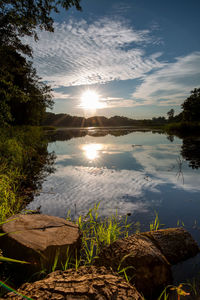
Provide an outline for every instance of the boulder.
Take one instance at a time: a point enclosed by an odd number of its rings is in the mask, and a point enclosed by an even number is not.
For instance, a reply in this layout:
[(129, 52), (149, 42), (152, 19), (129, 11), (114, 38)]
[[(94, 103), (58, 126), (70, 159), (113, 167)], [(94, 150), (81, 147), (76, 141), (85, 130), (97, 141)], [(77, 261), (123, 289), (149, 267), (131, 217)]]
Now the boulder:
[(118, 240), (102, 250), (94, 264), (98, 266), (102, 266), (103, 265), (109, 268), (110, 267), (115, 271), (119, 271), (125, 268), (127, 274), (130, 278), (131, 283), (135, 284), (136, 288), (146, 296), (151, 297), (156, 291), (158, 292), (162, 291), (164, 287), (171, 283), (172, 278), (170, 264), (162, 253), (149, 238), (143, 235), (139, 234), (135, 234), (127, 238)]
[(74, 268), (67, 271), (57, 271), (50, 274), (44, 279), (33, 283), (27, 283), (17, 290), (18, 295), (12, 292), (4, 296), (7, 299), (17, 299), (15, 300), (23, 299), (20, 294), (31, 298), (32, 299), (57, 299), (62, 300), (60, 299), (73, 300), (71, 299), (82, 300), (96, 299), (103, 300), (109, 299), (122, 300), (142, 300), (143, 298), (137, 291), (137, 290), (118, 275), (108, 270), (104, 267), (97, 268), (93, 266), (89, 267), (81, 267), (76, 271)]
[(199, 248), (197, 243), (196, 242), (192, 237), (189, 232), (182, 228), (168, 228), (170, 229), (166, 229), (148, 232), (142, 233), (142, 235), (146, 236), (160, 249), (163, 254), (171, 264), (176, 264), (194, 256), (199, 252)]
[(1, 229), (3, 233), (7, 233), (0, 240), (0, 249), (2, 249), (5, 256), (29, 262), (37, 268), (39, 265), (42, 257), (43, 266), (52, 264), (57, 254), (59, 255), (59, 262), (65, 261), (66, 256), (66, 252), (71, 253), (75, 253), (75, 249), (80, 249), (81, 243), (81, 238), (78, 227), (76, 224), (69, 222), (64, 219), (52, 216), (36, 214), (28, 214), (26, 215), (20, 214), (11, 217), (3, 225)]

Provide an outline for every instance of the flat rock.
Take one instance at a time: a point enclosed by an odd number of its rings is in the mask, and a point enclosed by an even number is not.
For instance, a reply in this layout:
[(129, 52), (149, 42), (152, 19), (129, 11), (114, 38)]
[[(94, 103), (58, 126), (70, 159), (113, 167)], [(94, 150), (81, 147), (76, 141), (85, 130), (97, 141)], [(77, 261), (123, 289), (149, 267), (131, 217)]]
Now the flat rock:
[(78, 227), (76, 224), (69, 222), (64, 219), (52, 216), (37, 214), (30, 214), (24, 215), (20, 214), (11, 217), (7, 221), (1, 228), (2, 232), (7, 233), (0, 240), (0, 249), (2, 249), (5, 256), (21, 260), (25, 260), (35, 265), (37, 265), (42, 256), (44, 262), (42, 263), (51, 264), (55, 257), (56, 253), (59, 253), (59, 258), (64, 260), (67, 249), (71, 252), (75, 252), (75, 249), (79, 249), (81, 244), (81, 238)]
[(199, 248), (197, 243), (196, 242), (192, 237), (189, 232), (182, 228), (168, 228), (170, 229), (166, 229), (148, 232), (142, 233), (142, 235), (146, 236), (151, 239), (151, 240), (161, 251), (167, 259), (171, 264), (176, 264), (194, 256), (199, 252)]
[(151, 297), (156, 291), (158, 292), (162, 291), (164, 287), (171, 283), (172, 278), (170, 264), (162, 253), (149, 238), (143, 235), (138, 234), (134, 234), (127, 238), (118, 240), (107, 247), (103, 249), (99, 256), (95, 261), (95, 265), (100, 266), (104, 265), (109, 268), (110, 266), (114, 271), (121, 270), (126, 267), (126, 273), (130, 278), (130, 282), (134, 284), (136, 288), (146, 296)]
[(14, 299), (18, 300), (23, 299), (19, 294), (24, 295), (33, 299), (63, 299), (70, 300), (74, 299), (79, 300), (87, 300), (91, 299), (102, 300), (112, 299), (119, 300), (142, 300), (143, 298), (137, 291), (137, 290), (118, 275), (103, 267), (97, 268), (93, 266), (89, 267), (81, 267), (76, 271), (74, 268), (67, 271), (57, 271), (50, 274), (44, 279), (33, 283), (27, 283), (17, 290), (18, 296), (14, 293), (10, 293), (5, 296), (6, 299)]

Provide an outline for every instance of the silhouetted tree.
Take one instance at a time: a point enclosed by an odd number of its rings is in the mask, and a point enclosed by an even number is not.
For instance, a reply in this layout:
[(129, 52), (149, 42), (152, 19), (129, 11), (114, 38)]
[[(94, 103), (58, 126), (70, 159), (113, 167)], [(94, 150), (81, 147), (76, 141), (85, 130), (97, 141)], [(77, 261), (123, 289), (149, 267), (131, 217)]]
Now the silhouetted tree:
[(198, 122), (200, 121), (200, 88), (195, 88), (191, 93), (190, 97), (187, 98), (181, 106), (183, 110), (183, 118), (185, 121)]
[(41, 82), (39, 77), (36, 74), (36, 70), (32, 67), (32, 63), (27, 61), (24, 56), (17, 52), (15, 48), (10, 46), (2, 45), (0, 47), (0, 57), (4, 59), (0, 59), (0, 109), (1, 113), (0, 122), (1, 127), (7, 123), (12, 124), (27, 124), (38, 125), (47, 107), (51, 108), (53, 103), (51, 93), (51, 88), (47, 85)]
[(53, 32), (53, 20), (51, 16), (51, 12), (59, 12), (59, 7), (67, 9), (73, 6), (80, 10), (80, 0), (1, 0), (0, 3), (0, 113), (0, 127), (9, 124), (38, 124), (40, 121), (47, 107), (51, 107), (53, 103), (51, 94), (51, 90), (49, 86), (41, 82), (39, 77), (36, 74), (36, 70), (32, 67), (32, 63), (26, 58), (32, 56), (32, 49), (27, 45), (23, 44), (21, 39), (24, 35), (33, 36), (37, 39), (37, 28), (48, 30)]
[(166, 123), (166, 121), (165, 117), (153, 117), (152, 119), (152, 123), (155, 124), (161, 124), (161, 125)]
[(169, 121), (173, 119), (174, 117), (174, 111), (175, 113), (174, 109), (172, 109), (167, 112), (168, 118)]
[(174, 135), (168, 135), (167, 138), (170, 142), (174, 142)]
[(70, 7), (75, 6), (77, 10), (81, 10), (80, 0), (20, 0), (0, 0), (0, 22), (6, 30), (12, 31), (17, 33), (17, 36), (26, 35), (30, 36), (34, 35), (37, 40), (37, 35), (36, 30), (38, 26), (42, 31), (42, 29), (53, 32), (54, 30), (53, 23), (53, 19), (51, 13), (54, 12), (59, 13), (59, 8), (63, 8), (67, 11)]

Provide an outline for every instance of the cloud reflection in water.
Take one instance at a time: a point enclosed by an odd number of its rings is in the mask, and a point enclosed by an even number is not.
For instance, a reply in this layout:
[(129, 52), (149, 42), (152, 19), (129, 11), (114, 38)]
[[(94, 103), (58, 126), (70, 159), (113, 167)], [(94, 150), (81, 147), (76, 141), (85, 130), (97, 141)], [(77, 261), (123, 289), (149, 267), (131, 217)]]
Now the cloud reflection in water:
[[(184, 184), (177, 177), (178, 166), (176, 160), (180, 156), (181, 146), (180, 142), (169, 143), (163, 135), (147, 133), (142, 133), (144, 141), (139, 140), (139, 134), (135, 133), (128, 136), (118, 138), (112, 137), (91, 137), (77, 138), (70, 142), (60, 142), (51, 144), (51, 150), (56, 150), (58, 155), (56, 165), (57, 169), (56, 173), (49, 176), (43, 185), (43, 192), (38, 196), (34, 200), (27, 208), (34, 209), (41, 205), (41, 212), (43, 213), (65, 217), (68, 209), (73, 210), (76, 203), (77, 215), (85, 213), (96, 203), (100, 201), (100, 215), (109, 215), (115, 213), (117, 208), (121, 215), (131, 212), (132, 214), (145, 213), (145, 218), (154, 210), (161, 212), (161, 207), (165, 211), (169, 210), (171, 215), (176, 205), (180, 213), (184, 213), (180, 208), (185, 206), (184, 211), (188, 211), (194, 208), (188, 199), (193, 199), (197, 206), (197, 196), (200, 192), (199, 175), (199, 170), (193, 170), (187, 166), (187, 162), (183, 161)], [(53, 195), (48, 193), (53, 188)]]

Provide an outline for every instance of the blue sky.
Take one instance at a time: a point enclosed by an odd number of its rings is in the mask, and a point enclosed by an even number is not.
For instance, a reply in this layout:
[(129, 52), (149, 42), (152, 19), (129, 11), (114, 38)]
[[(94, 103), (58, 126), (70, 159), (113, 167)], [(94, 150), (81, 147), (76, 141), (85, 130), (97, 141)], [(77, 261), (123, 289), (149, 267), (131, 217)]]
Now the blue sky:
[[(180, 105), (193, 89), (200, 86), (200, 20), (199, 16), (200, 6), (200, 0), (123, 0), (82, 0), (81, 4), (84, 11), (79, 12), (72, 8), (67, 12), (61, 11), (59, 15), (54, 14), (55, 26), (55, 33), (39, 32), (39, 40), (36, 44), (32, 39), (27, 38), (34, 51), (33, 61), (39, 75), (45, 81), (53, 87), (55, 104), (52, 112), (84, 116), (99, 115), (104, 115), (108, 117), (115, 115), (122, 115), (134, 118), (149, 118), (160, 115), (164, 116), (173, 107), (176, 113), (180, 112)], [(86, 89), (95, 90), (99, 96), (99, 100), (104, 108), (93, 111), (83, 109), (80, 105), (81, 96)]]

